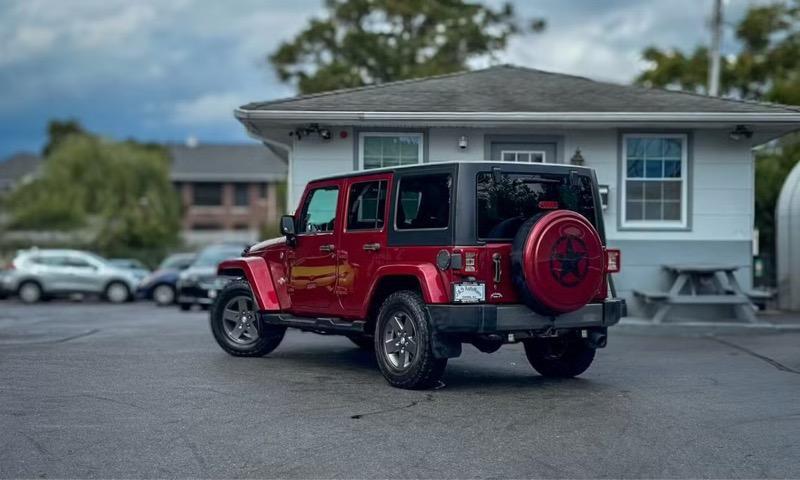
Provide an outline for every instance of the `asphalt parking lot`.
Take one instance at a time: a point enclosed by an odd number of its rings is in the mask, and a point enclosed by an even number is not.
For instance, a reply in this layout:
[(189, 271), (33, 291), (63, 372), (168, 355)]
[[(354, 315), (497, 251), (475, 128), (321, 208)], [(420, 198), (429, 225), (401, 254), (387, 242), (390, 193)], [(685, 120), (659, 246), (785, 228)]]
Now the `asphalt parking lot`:
[(205, 311), (188, 313), (141, 304), (118, 306), (54, 302), (29, 307), (9, 300), (0, 302), (0, 477), (347, 477), (800, 477), (800, 334), (696, 338), (641, 336), (611, 333), (609, 344), (583, 378), (565, 381), (546, 380), (534, 374), (517, 344), (489, 356), (467, 346), (463, 357), (451, 361), (441, 389), (418, 392), (393, 389), (384, 382), (372, 358), (342, 338), (292, 332), (271, 356), (257, 359), (233, 358), (223, 353), (210, 338)]

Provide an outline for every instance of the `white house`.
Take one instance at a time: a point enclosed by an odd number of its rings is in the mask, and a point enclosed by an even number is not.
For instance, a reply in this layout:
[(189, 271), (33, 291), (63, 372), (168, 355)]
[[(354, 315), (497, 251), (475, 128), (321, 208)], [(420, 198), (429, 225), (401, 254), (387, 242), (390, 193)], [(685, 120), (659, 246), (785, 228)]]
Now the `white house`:
[[(289, 165), (288, 209), (294, 209), (308, 179), (344, 171), (410, 163), (487, 159), (523, 162), (581, 162), (596, 169), (600, 183), (608, 188), (605, 224), (610, 245), (623, 250), (622, 272), (617, 278), (617, 287), (628, 298), (632, 288), (666, 288), (667, 279), (660, 266), (665, 263), (720, 262), (742, 265), (736, 276), (743, 287), (750, 287), (754, 214), (754, 168), (752, 148), (800, 128), (800, 109), (778, 105), (715, 98), (694, 94), (604, 83), (584, 78), (511, 66), (498, 66), (487, 69), (242, 105), (235, 113), (251, 135), (286, 157)], [(631, 311), (636, 314), (639, 306), (631, 301)]]

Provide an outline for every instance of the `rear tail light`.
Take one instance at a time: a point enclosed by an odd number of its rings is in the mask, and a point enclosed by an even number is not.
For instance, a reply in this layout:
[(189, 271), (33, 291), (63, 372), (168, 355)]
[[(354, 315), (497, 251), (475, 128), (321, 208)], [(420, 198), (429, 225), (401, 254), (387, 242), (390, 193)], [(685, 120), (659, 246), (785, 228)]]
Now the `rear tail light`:
[(616, 273), (620, 271), (621, 267), (621, 251), (617, 249), (606, 249), (606, 273)]
[(465, 256), (464, 271), (467, 272), (476, 272), (476, 262), (477, 252), (465, 252)]

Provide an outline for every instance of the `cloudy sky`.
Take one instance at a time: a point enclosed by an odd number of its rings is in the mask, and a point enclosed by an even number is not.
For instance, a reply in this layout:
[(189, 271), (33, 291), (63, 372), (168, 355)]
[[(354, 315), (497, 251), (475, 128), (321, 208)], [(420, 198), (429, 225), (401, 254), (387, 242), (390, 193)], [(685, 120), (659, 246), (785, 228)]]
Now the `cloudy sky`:
[[(323, 15), (322, 0), (234, 0), (226, 2), (207, 0), (0, 0), (0, 159), (18, 150), (40, 150), (48, 118), (76, 118), (91, 130), (108, 136), (153, 141), (182, 141), (191, 135), (208, 142), (248, 141), (243, 129), (233, 118), (231, 109), (243, 103), (293, 95), (293, 87), (279, 82), (265, 60), (267, 53), (302, 29), (310, 17)], [(691, 48), (699, 42), (707, 42), (711, 0), (522, 0), (515, 2), (520, 17), (544, 17), (548, 23), (545, 33), (516, 38), (498, 58), (502, 62), (620, 82), (629, 82), (644, 66), (639, 55), (644, 46)], [(755, 0), (727, 0), (725, 17), (728, 24), (736, 21)], [(724, 47), (729, 51), (735, 48), (729, 26)], [(474, 66), (487, 65), (488, 59), (478, 59)]]

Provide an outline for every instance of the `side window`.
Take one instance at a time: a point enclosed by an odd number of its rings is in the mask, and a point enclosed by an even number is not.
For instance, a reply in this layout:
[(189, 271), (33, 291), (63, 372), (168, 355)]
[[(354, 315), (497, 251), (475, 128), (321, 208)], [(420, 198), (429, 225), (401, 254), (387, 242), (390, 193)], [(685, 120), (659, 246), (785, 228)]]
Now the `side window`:
[(451, 198), (451, 187), (452, 182), (450, 174), (433, 174), (422, 176), (409, 176), (401, 179), (398, 190), (398, 201), (396, 212), (395, 225), (398, 230), (427, 229), (442, 229), (448, 227)]
[(335, 223), (335, 218), (339, 189), (335, 186), (313, 189), (305, 202), (302, 211), (298, 233), (308, 233), (329, 232), (333, 231)]
[(64, 264), (65, 266), (81, 268), (89, 268), (93, 266), (85, 259), (75, 256), (71, 256), (65, 258)]
[(350, 188), (347, 213), (347, 230), (356, 230), (379, 229), (383, 228), (385, 211), (387, 184), (386, 180), (353, 184)]

